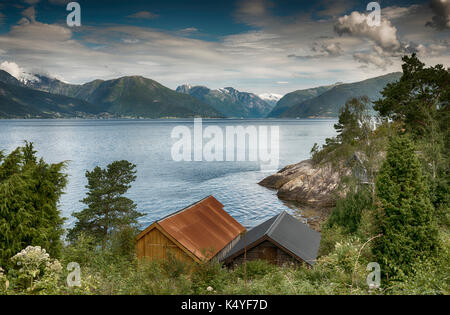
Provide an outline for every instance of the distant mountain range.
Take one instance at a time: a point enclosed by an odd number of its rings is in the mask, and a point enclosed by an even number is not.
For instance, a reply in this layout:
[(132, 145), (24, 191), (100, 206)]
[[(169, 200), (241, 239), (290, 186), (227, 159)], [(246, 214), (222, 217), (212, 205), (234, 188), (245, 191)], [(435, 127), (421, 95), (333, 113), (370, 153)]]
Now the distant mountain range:
[(28, 87), (48, 92), (54, 94), (61, 94), (66, 96), (73, 97), (100, 106), (103, 112), (122, 117), (135, 117), (152, 118), (175, 117), (192, 117), (196, 116), (207, 117), (223, 117), (223, 115), (212, 107), (199, 101), (193, 97), (176, 92), (164, 86), (153, 80), (145, 78), (141, 76), (128, 76), (106, 81), (102, 80), (97, 80), (81, 85), (73, 85), (64, 83), (58, 80), (36, 75), (35, 76), (40, 80), (36, 81), (27, 82)]
[(272, 117), (289, 118), (328, 117), (337, 117), (339, 113), (339, 109), (344, 105), (347, 100), (356, 97), (367, 96), (370, 100), (375, 101), (381, 97), (381, 92), (387, 84), (399, 80), (402, 75), (400, 71), (362, 81), (353, 83), (343, 84), (336, 84), (332, 86), (317, 88), (314, 92), (318, 94), (314, 97), (307, 97), (303, 100), (298, 96), (303, 96), (306, 92), (314, 89), (298, 91), (289, 94), (282, 98), (269, 116)]
[(244, 118), (265, 118), (270, 112), (275, 105), (271, 102), (267, 102), (259, 97), (258, 95), (251, 93), (241, 92), (231, 87), (213, 90), (203, 86), (193, 86), (186, 84), (178, 87), (175, 91), (190, 95), (205, 103), (210, 105), (227, 117)]
[(86, 112), (95, 115), (100, 114), (101, 110), (100, 106), (78, 99), (61, 95), (57, 95), (41, 91), (35, 90), (25, 87), (23, 83), (19, 81), (8, 73), (4, 71), (0, 70), (0, 118), (16, 118), (39, 117), (46, 118), (83, 116)]
[(0, 70), (0, 118), (17, 118), (100, 117), (111, 118), (115, 117), (144, 118), (192, 117), (273, 118), (337, 117), (339, 110), (349, 98), (367, 95), (372, 101), (381, 97), (380, 91), (389, 83), (397, 81), (403, 73), (393, 73), (355, 83), (337, 83), (333, 85), (294, 91), (283, 96), (269, 93), (258, 95), (239, 91), (231, 87), (213, 90), (203, 86), (181, 85), (174, 91), (153, 80), (139, 76), (128, 76), (110, 80), (96, 80), (80, 85), (70, 84), (43, 75), (33, 74), (32, 80), (20, 81), (7, 72)]

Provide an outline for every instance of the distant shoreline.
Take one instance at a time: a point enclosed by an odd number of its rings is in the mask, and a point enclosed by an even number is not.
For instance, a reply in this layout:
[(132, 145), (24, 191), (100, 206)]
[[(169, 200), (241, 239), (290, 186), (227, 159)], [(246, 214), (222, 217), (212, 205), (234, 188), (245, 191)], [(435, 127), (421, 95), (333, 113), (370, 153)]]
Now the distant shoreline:
[(32, 121), (35, 120), (80, 120), (80, 121), (84, 120), (86, 121), (93, 120), (97, 121), (120, 120), (141, 121), (146, 120), (172, 120), (189, 119), (200, 118), (208, 120), (235, 120), (248, 121), (255, 120), (292, 121), (317, 120), (337, 120), (337, 117), (316, 117), (294, 118), (275, 118), (271, 117), (267, 118), (238, 118), (228, 117), (224, 118), (210, 117), (172, 117), (150, 118), (137, 118), (123, 117), (105, 118), (85, 117), (87, 118), (75, 117), (59, 117), (55, 118), (35, 117), (27, 117), (18, 118), (20, 117), (10, 118), (1, 118), (0, 116), (0, 121), (26, 120)]

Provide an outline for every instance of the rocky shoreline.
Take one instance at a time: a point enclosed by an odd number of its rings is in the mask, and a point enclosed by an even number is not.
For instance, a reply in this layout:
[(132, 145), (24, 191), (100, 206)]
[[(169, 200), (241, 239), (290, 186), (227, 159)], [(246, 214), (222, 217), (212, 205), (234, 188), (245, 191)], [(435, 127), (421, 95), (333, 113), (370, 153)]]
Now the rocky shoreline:
[(312, 226), (315, 230), (320, 230), (320, 223), (326, 219), (336, 203), (338, 185), (341, 177), (352, 171), (348, 170), (341, 170), (338, 172), (329, 165), (325, 165), (315, 166), (311, 160), (305, 160), (298, 163), (289, 165), (285, 167), (276, 173), (265, 178), (258, 184), (267, 188), (277, 190), (277, 196), (292, 208), (298, 209), (300, 215), (308, 220), (308, 224)]

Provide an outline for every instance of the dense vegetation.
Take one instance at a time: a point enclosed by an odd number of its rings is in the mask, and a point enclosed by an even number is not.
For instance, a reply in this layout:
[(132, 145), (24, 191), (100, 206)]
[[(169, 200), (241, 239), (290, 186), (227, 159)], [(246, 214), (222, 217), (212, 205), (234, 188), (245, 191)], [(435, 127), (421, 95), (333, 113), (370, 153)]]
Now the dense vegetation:
[[(36, 159), (31, 143), (0, 158), (0, 246), (1, 250), (0, 293), (9, 294), (450, 294), (450, 225), (448, 177), (449, 150), (448, 135), (449, 70), (439, 66), (427, 68), (414, 56), (404, 57), (403, 74), (400, 80), (387, 86), (375, 106), (380, 114), (376, 123), (370, 113), (370, 101), (364, 97), (349, 100), (341, 110), (336, 128), (337, 136), (328, 140), (322, 148), (315, 146), (312, 151), (314, 163), (328, 163), (337, 168), (352, 168), (352, 175), (343, 177), (340, 190), (342, 196), (322, 229), (322, 238), (319, 258), (312, 268), (285, 265), (278, 267), (259, 260), (229, 270), (216, 263), (188, 265), (171, 257), (166, 261), (137, 261), (135, 254), (135, 225), (138, 215), (133, 202), (123, 196), (134, 179), (134, 165), (126, 161), (114, 162), (105, 169), (98, 168), (86, 173), (89, 192), (84, 201), (86, 209), (73, 215), (79, 220), (69, 234), (71, 242), (63, 247), (60, 240), (62, 222), (56, 205), (65, 183), (65, 176), (61, 171), (64, 164), (49, 165)], [(82, 269), (81, 286), (68, 287), (66, 265), (70, 262), (78, 262)], [(380, 263), (382, 276), (381, 286), (368, 286), (366, 265), (371, 262)]]

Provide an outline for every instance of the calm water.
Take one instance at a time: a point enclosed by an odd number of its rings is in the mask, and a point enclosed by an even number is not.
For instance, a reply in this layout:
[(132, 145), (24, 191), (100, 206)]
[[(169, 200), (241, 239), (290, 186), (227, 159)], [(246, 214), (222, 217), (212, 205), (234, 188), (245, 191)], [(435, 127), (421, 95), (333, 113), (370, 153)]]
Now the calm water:
[[(175, 140), (171, 138), (171, 130), (178, 125), (192, 126), (193, 120), (0, 120), (0, 149), (9, 152), (27, 140), (33, 142), (38, 153), (48, 162), (69, 161), (68, 166), (69, 181), (66, 191), (61, 200), (60, 208), (64, 216), (68, 218), (65, 225), (72, 226), (74, 219), (70, 213), (83, 209), (83, 204), (78, 201), (84, 198), (86, 182), (85, 171), (93, 169), (97, 165), (103, 167), (112, 161), (125, 159), (137, 165), (137, 179), (127, 196), (136, 202), (140, 211), (146, 214), (141, 220), (142, 227), (153, 221), (209, 195), (213, 195), (224, 204), (227, 211), (245, 226), (252, 227), (282, 210), (291, 210), (278, 199), (275, 192), (256, 184), (270, 173), (260, 171), (259, 163), (251, 162), (174, 162), (171, 156), (171, 148)], [(255, 125), (280, 126), (280, 168), (286, 165), (298, 162), (309, 157), (310, 150), (315, 142), (322, 144), (326, 138), (334, 135), (333, 120), (310, 119), (306, 120), (203, 120), (203, 127), (213, 124), (221, 127)]]

